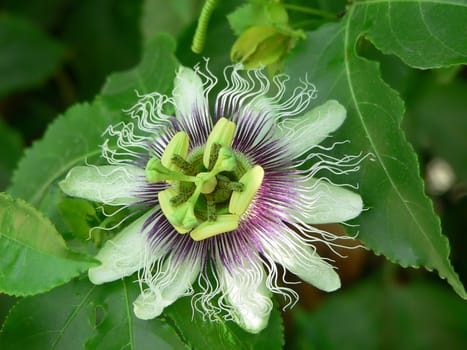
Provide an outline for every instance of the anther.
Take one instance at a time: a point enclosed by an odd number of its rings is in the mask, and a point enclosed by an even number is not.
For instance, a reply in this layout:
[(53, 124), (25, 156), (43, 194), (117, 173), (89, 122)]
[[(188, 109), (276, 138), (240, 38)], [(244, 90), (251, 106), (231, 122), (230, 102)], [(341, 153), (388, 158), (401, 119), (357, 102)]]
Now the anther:
[(248, 171), (240, 178), (239, 182), (243, 184), (244, 188), (242, 192), (232, 192), (232, 193), (229, 205), (229, 212), (240, 216), (247, 210), (260, 186), (261, 186), (264, 176), (264, 169), (260, 166), (257, 165)]
[(201, 224), (191, 231), (190, 235), (193, 240), (198, 241), (202, 240), (224, 233), (232, 231), (238, 228), (240, 218), (238, 215), (228, 214), (223, 215), (218, 215), (216, 221), (206, 221)]
[(217, 217), (216, 210), (216, 205), (215, 201), (214, 194), (210, 193), (212, 194), (207, 194), (205, 195), (207, 207), (207, 220), (213, 222), (211, 221), (216, 221)]
[(161, 160), (162, 165), (171, 170), (178, 170), (177, 167), (178, 165), (172, 162), (174, 156), (180, 157), (182, 159), (186, 158), (188, 153), (189, 142), (189, 138), (186, 132), (180, 131), (175, 134), (166, 147), (162, 155)]
[(183, 193), (183, 192), (176, 195), (170, 199), (170, 203), (175, 207), (176, 207), (187, 201), (191, 196), (193, 192), (189, 193)]
[(194, 169), (193, 165), (182, 157), (178, 155), (174, 155), (171, 160), (172, 163), (182, 170), (185, 174), (190, 175), (194, 175), (195, 172)]
[(182, 234), (189, 232), (191, 230), (180, 226), (175, 223), (172, 218), (176, 209), (170, 202), (170, 199), (174, 196), (176, 192), (172, 189), (167, 189), (158, 193), (158, 198), (161, 209), (164, 215), (170, 223), (175, 229), (178, 232)]
[(222, 189), (239, 192), (242, 192), (244, 188), (243, 184), (239, 182), (232, 181), (227, 177), (222, 175), (218, 175), (217, 178), (218, 185), (217, 186), (218, 189)]
[(220, 118), (213, 128), (207, 139), (203, 156), (203, 163), (205, 167), (209, 169), (210, 162), (211, 158), (211, 154), (212, 146), (216, 143), (222, 146), (226, 147), (230, 147), (232, 143), (235, 131), (236, 125), (232, 122), (224, 118)]
[(217, 143), (214, 143), (211, 148), (211, 151), (209, 159), (209, 164), (208, 169), (211, 170), (214, 166), (218, 158), (220, 147), (221, 149), (221, 145)]

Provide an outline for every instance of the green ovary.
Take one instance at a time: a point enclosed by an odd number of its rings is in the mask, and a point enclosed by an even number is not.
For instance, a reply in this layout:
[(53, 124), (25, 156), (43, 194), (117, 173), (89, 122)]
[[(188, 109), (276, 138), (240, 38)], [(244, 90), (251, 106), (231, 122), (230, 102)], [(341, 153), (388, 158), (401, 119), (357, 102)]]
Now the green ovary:
[(159, 193), (158, 197), (161, 209), (168, 220), (181, 235), (190, 232), (191, 238), (198, 241), (237, 229), (242, 214), (247, 210), (263, 180), (264, 172), (260, 165), (253, 166), (241, 155), (235, 153), (231, 147), (235, 130), (235, 124), (222, 117), (216, 124), (208, 138), (205, 147), (188, 154), (189, 136), (184, 132), (177, 133), (169, 143), (160, 159), (153, 157), (146, 165), (146, 179), (151, 183), (164, 181), (172, 185), (171, 187)]

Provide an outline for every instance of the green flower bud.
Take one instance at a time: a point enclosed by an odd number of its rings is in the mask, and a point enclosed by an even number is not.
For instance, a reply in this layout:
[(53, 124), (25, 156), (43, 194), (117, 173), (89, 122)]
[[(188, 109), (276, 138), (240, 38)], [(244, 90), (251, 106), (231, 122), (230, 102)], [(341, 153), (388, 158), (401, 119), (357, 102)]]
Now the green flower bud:
[(253, 26), (243, 32), (234, 44), (231, 50), (231, 60), (242, 64), (247, 69), (259, 68), (265, 66), (271, 66), (279, 63), (294, 45), (297, 38), (305, 36), (302, 31), (293, 31), (289, 29), (280, 29), (270, 26)]

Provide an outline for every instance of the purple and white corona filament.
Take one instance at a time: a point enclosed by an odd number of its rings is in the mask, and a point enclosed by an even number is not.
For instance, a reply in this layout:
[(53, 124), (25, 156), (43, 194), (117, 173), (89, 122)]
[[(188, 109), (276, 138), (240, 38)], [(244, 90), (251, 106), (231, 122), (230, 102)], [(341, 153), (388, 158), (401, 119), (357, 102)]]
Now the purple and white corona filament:
[(212, 102), (211, 91), (218, 81), (208, 70), (179, 68), (172, 97), (154, 93), (141, 96), (137, 104), (128, 111), (132, 120), (108, 128), (109, 139), (103, 143), (103, 156), (109, 165), (74, 167), (60, 184), (63, 191), (69, 195), (128, 209), (138, 218), (122, 229), (118, 235), (106, 242), (96, 257), (102, 264), (89, 270), (89, 279), (97, 285), (137, 273), (142, 293), (134, 302), (134, 312), (141, 320), (158, 317), (166, 307), (184, 295), (193, 295), (192, 306), (212, 320), (218, 314), (237, 323), (251, 333), (260, 332), (267, 324), (272, 305), (271, 293), (282, 294), (291, 305), (296, 301), (296, 293), (282, 284), (284, 277), (278, 273), (276, 263), (324, 291), (332, 291), (341, 287), (339, 277), (332, 266), (317, 254), (313, 243), (324, 242), (332, 249), (336, 236), (310, 225), (346, 221), (359, 215), (362, 210), (361, 197), (344, 186), (331, 183), (325, 173), (344, 174), (358, 170), (360, 157), (348, 156), (338, 159), (326, 155), (327, 149), (317, 145), (342, 124), (346, 116), (345, 108), (333, 99), (308, 111), (316, 92), (313, 85), (304, 81), (285, 99), (286, 76), (277, 76), (271, 84), (261, 70), (244, 71), (238, 66), (225, 68), (224, 77), (226, 85)]

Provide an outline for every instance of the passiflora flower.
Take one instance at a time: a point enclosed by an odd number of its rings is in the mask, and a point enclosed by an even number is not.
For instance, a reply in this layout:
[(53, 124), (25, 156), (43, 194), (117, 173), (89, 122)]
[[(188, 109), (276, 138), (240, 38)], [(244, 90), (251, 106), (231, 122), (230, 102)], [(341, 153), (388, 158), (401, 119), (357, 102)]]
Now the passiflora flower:
[(219, 315), (234, 321), (247, 331), (257, 333), (267, 325), (272, 306), (271, 293), (283, 294), (290, 305), (296, 301), (296, 293), (283, 285), (283, 278), (276, 268), (278, 264), (323, 291), (334, 291), (340, 287), (340, 279), (332, 265), (317, 254), (314, 244), (322, 241), (332, 249), (336, 236), (310, 225), (345, 221), (356, 217), (363, 210), (360, 196), (342, 185), (335, 185), (326, 178), (326, 173), (343, 174), (357, 170), (361, 157), (348, 155), (339, 160), (325, 154), (329, 149), (317, 145), (345, 121), (346, 109), (334, 99), (307, 111), (316, 94), (315, 86), (304, 80), (286, 99), (286, 75), (276, 76), (272, 84), (260, 70), (243, 71), (240, 66), (227, 67), (224, 72), (225, 86), (212, 100), (212, 89), (219, 81), (206, 69), (181, 67), (177, 73), (172, 97), (151, 93), (140, 97), (138, 102), (128, 112), (132, 120), (108, 128), (102, 154), (108, 165), (74, 167), (60, 184), (63, 191), (69, 195), (128, 209), (131, 213), (120, 233), (105, 243), (96, 257), (102, 264), (89, 270), (89, 279), (97, 285), (138, 273), (142, 293), (134, 302), (134, 312), (140, 319), (151, 319), (160, 315), (166, 307), (184, 295), (193, 295), (193, 307), (208, 318)]

